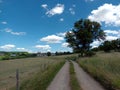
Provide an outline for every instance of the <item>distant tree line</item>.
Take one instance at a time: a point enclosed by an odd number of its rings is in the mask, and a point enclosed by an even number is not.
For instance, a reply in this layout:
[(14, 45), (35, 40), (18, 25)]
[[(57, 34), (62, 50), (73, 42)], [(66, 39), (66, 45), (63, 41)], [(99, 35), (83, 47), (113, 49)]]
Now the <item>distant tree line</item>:
[(68, 51), (69, 52), (55, 52), (55, 54), (56, 56), (61, 55), (67, 55), (72, 54), (72, 53)]
[(56, 56), (63, 55), (67, 55), (72, 54), (72, 53), (68, 51), (69, 52), (57, 52), (53, 53), (49, 52), (46, 53), (47, 56)]
[(110, 52), (111, 51), (120, 52), (120, 38), (115, 40), (110, 41), (106, 41), (102, 43), (99, 47), (91, 49), (94, 51), (101, 51)]
[(33, 53), (23, 52), (3, 52), (5, 51), (1, 52), (3, 51), (0, 52), (1, 56), (0, 54), (0, 60), (5, 60), (14, 59), (25, 58), (29, 57), (33, 57), (37, 56), (37, 55)]

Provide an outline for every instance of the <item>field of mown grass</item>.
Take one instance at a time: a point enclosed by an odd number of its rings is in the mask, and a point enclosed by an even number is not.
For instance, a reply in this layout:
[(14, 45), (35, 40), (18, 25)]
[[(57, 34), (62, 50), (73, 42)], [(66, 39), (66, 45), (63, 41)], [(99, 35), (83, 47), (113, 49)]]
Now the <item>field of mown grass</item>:
[[(36, 76), (37, 77), (36, 75), (39, 73), (39, 75), (43, 75), (42, 77), (46, 76), (46, 79), (48, 76), (49, 78), (48, 73), (47, 71), (51, 72), (54, 71), (54, 72), (62, 66), (65, 60), (65, 58), (61, 56), (60, 58), (60, 56), (56, 57), (55, 56), (53, 57), (44, 57), (32, 58), (18, 59), (14, 60), (10, 60), (0, 61), (0, 90), (10, 90), (10, 88), (15, 86), (16, 82), (16, 69), (19, 69), (20, 79), (20, 84), (22, 88), (25, 88), (21, 85), (25, 85), (26, 84), (22, 84), (26, 81), (30, 80), (31, 78)], [(51, 70), (53, 71), (50, 71)]]
[(89, 58), (80, 58), (78, 61), (78, 62), (83, 68), (84, 69), (89, 73), (95, 78), (99, 81), (106, 87), (109, 89), (107, 90), (120, 90), (120, 53), (116, 52), (108, 53), (102, 53), (98, 52), (96, 56)]

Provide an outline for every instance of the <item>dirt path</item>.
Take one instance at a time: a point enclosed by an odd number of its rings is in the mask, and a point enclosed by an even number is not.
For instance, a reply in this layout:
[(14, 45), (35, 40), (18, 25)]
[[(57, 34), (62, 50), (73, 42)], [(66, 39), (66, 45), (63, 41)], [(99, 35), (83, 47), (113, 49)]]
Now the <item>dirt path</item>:
[(79, 66), (76, 62), (73, 62), (76, 74), (76, 76), (80, 85), (82, 89), (83, 90), (105, 90), (102, 86), (91, 77), (85, 72), (84, 72), (82, 68), (80, 67)]
[(58, 73), (49, 86), (48, 86), (47, 90), (70, 90), (69, 81), (69, 63), (68, 60)]

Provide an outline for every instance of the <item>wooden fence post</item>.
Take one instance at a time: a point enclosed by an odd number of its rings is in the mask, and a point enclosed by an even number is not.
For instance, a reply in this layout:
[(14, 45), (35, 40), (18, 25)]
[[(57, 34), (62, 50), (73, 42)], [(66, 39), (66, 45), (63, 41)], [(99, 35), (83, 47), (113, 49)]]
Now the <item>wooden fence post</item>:
[(16, 90), (19, 90), (19, 69), (17, 69), (16, 72)]

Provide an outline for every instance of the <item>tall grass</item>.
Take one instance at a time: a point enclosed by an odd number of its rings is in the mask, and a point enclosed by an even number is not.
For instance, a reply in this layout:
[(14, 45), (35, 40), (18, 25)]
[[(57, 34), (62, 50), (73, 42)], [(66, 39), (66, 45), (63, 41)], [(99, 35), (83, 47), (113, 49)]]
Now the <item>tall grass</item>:
[(36, 75), (39, 73), (37, 72), (42, 72), (42, 73), (48, 70), (48, 68), (49, 68), (58, 64), (65, 61), (65, 59), (64, 58), (66, 57), (39, 57), (37, 58), (30, 58), (22, 59), (10, 60), (0, 61), (0, 90), (9, 90), (10, 88), (15, 86), (16, 82), (16, 69), (19, 69), (20, 82), (20, 86), (22, 82), (26, 80), (30, 79)]
[(120, 53), (100, 53), (95, 56), (90, 58), (80, 58), (78, 61), (81, 66), (94, 77), (98, 80), (106, 87), (110, 90), (120, 90)]
[(20, 89), (21, 90), (46, 90), (47, 87), (53, 79), (62, 66), (63, 66), (64, 62), (60, 62), (60, 63), (55, 64), (51, 66), (48, 66), (45, 71), (42, 72), (40, 71), (30, 79), (26, 80), (21, 84)]

